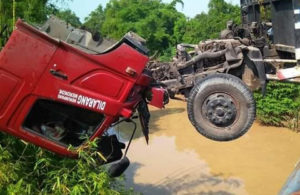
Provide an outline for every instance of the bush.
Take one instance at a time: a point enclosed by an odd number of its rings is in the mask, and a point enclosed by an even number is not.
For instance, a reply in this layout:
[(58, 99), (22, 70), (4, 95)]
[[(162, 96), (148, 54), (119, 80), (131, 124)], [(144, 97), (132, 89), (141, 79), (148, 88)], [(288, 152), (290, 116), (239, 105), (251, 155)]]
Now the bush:
[(164, 51), (163, 54), (159, 57), (159, 61), (164, 62), (169, 62), (173, 60), (173, 58), (176, 54), (176, 48), (174, 47), (170, 47)]
[(97, 164), (96, 155), (98, 155), (95, 149), (95, 142), (90, 143), (89, 147), (79, 148), (79, 159), (72, 159), (61, 157), (40, 148), (4, 134), (0, 134), (1, 145), (0, 146), (0, 194), (75, 194), (126, 194), (130, 193), (124, 190), (121, 180), (114, 180), (109, 177), (103, 167), (101, 167)]
[[(270, 82), (267, 87), (267, 93), (264, 98), (259, 92), (255, 93), (255, 97), (257, 102), (257, 119), (265, 125), (282, 126), (293, 127), (297, 127), (298, 124), (294, 124), (296, 118), (297, 119), (300, 108), (300, 85), (288, 83), (276, 82)], [(290, 123), (293, 122), (293, 124)]]

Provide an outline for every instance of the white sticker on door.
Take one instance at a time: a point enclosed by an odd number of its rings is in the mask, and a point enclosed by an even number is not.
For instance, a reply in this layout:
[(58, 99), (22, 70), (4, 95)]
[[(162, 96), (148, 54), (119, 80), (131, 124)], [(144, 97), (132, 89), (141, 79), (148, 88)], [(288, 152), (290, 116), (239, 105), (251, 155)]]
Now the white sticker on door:
[(104, 101), (103, 101), (89, 97), (75, 93), (60, 89), (58, 93), (58, 94), (57, 98), (62, 100), (77, 104), (83, 106), (104, 111), (106, 106), (106, 102)]

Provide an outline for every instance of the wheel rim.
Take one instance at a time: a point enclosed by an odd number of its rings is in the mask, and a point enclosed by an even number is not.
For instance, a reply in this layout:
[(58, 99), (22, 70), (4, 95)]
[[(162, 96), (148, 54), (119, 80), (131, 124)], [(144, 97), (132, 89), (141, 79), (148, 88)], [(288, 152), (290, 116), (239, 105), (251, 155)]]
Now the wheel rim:
[(202, 112), (209, 123), (216, 127), (226, 127), (230, 126), (236, 121), (238, 113), (237, 112), (237, 106), (233, 98), (230, 96), (224, 93), (214, 93), (206, 98), (203, 105), (202, 106)]

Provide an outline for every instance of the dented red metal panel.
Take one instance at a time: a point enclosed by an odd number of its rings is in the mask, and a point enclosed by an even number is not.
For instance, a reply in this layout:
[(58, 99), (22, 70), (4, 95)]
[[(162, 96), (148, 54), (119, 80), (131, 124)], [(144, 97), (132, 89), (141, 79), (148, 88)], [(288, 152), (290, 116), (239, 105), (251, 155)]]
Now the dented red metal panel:
[(164, 99), (166, 91), (165, 89), (161, 88), (153, 88), (151, 89), (152, 97), (151, 102), (149, 104), (156, 107), (161, 109), (162, 108), (164, 107)]
[[(148, 86), (151, 80), (147, 76), (142, 73), (148, 61), (148, 57), (137, 51), (125, 43), (107, 53), (99, 55), (88, 54), (65, 43), (53, 39), (45, 34), (22, 22), (18, 21), (16, 29), (5, 47), (0, 54), (0, 89), (2, 95), (0, 99), (0, 129), (42, 147), (63, 155), (72, 155), (65, 146), (56, 143), (42, 136), (24, 129), (23, 124), (25, 119), (33, 105), (38, 99), (47, 99), (64, 103), (101, 113), (105, 115), (105, 120), (92, 136), (92, 139), (100, 135), (120, 116), (129, 117), (132, 115), (132, 111), (141, 99), (141, 95), (137, 94), (131, 98), (129, 98), (137, 82), (141, 86)], [(127, 73), (128, 68), (134, 71), (134, 75)], [(138, 91), (142, 90), (143, 87), (139, 87)]]

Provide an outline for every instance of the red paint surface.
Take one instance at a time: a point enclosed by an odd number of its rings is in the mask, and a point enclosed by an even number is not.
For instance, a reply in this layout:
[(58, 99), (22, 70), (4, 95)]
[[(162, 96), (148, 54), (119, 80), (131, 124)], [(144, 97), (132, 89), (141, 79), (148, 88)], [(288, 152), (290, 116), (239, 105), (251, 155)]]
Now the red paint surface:
[[(0, 88), (2, 96), (0, 99), (0, 129), (6, 132), (39, 146), (60, 154), (72, 156), (73, 154), (68, 151), (67, 148), (52, 141), (46, 138), (25, 130), (22, 126), (26, 117), (36, 100), (41, 99), (47, 99), (77, 106), (99, 112), (105, 115), (105, 120), (91, 139), (100, 136), (119, 116), (129, 117), (135, 107), (142, 98), (141, 93), (149, 84), (151, 79), (142, 73), (148, 61), (148, 57), (140, 53), (125, 43), (107, 53), (98, 55), (93, 55), (85, 53), (71, 46), (66, 43), (57, 41), (19, 20), (16, 28), (7, 44), (0, 54)], [(62, 100), (57, 98), (59, 90), (64, 90), (96, 99), (106, 102), (106, 106), (104, 110), (95, 109)], [(67, 76), (67, 80), (57, 77), (50, 73), (50, 69)], [(128, 67), (135, 69), (136, 73), (133, 78), (125, 72)], [(133, 92), (137, 94), (133, 96), (129, 94)]]

